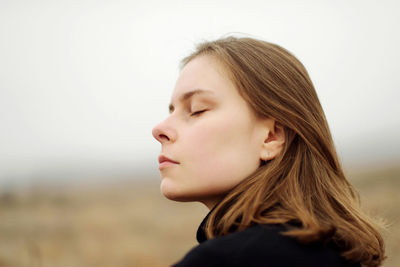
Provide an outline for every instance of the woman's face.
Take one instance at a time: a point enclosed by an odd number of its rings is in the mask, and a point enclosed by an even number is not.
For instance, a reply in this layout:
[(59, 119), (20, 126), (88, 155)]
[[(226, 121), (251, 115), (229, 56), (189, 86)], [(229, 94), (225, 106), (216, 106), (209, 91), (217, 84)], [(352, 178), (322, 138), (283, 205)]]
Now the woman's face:
[(259, 167), (263, 151), (263, 142), (267, 138), (269, 129), (263, 121), (258, 120), (248, 105), (239, 93), (218, 62), (210, 56), (198, 56), (192, 60), (182, 69), (171, 98), (170, 113), (167, 118), (153, 128), (153, 136), (161, 143), (162, 147), (160, 156), (166, 156), (177, 164), (163, 163), (159, 167), (162, 179), (160, 187), (162, 193), (171, 200), (184, 201), (201, 201), (210, 208), (230, 190)]

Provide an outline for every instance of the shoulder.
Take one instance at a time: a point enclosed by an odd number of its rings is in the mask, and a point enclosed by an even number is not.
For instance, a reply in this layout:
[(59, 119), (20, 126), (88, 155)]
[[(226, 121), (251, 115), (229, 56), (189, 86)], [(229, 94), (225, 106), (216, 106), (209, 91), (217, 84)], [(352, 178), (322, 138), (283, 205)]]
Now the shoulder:
[(294, 238), (282, 235), (281, 232), (285, 231), (285, 227), (278, 225), (257, 225), (238, 232), (205, 241), (193, 249), (179, 262), (175, 266), (179, 267), (186, 266), (299, 266), (330, 266), (334, 267), (341, 266), (353, 266), (346, 263), (342, 258), (339, 253), (332, 248), (320, 244), (306, 245), (298, 243)]

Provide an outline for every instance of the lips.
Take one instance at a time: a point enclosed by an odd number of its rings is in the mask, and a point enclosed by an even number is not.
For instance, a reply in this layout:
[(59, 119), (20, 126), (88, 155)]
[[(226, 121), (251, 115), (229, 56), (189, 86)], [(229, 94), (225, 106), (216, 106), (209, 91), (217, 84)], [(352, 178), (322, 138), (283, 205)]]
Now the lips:
[(160, 171), (168, 167), (175, 166), (179, 164), (180, 163), (167, 157), (163, 155), (160, 155), (158, 159), (159, 163), (159, 169)]
[(163, 155), (160, 155), (158, 159), (158, 160), (160, 164), (164, 162), (170, 162), (175, 164), (179, 164), (179, 162), (173, 160)]

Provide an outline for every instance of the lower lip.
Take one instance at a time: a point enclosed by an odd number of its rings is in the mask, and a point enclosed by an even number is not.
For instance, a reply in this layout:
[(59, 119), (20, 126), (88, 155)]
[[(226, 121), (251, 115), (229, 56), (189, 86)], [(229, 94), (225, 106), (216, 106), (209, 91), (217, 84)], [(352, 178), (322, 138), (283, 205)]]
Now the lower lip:
[(170, 166), (178, 165), (176, 164), (178, 163), (174, 163), (170, 161), (165, 161), (159, 164), (159, 170), (161, 170)]

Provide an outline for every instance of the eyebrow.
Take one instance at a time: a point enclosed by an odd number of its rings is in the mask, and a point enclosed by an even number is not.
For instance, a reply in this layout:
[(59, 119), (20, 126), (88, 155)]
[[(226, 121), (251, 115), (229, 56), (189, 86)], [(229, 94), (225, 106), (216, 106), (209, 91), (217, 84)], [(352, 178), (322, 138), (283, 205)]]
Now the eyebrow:
[[(196, 89), (185, 93), (181, 96), (180, 96), (178, 101), (181, 102), (187, 101), (188, 100), (195, 95), (204, 94), (214, 94), (213, 92), (209, 90), (200, 89)], [(174, 111), (174, 107), (171, 102), (171, 104), (169, 104), (169, 113), (172, 113), (173, 109)]]

